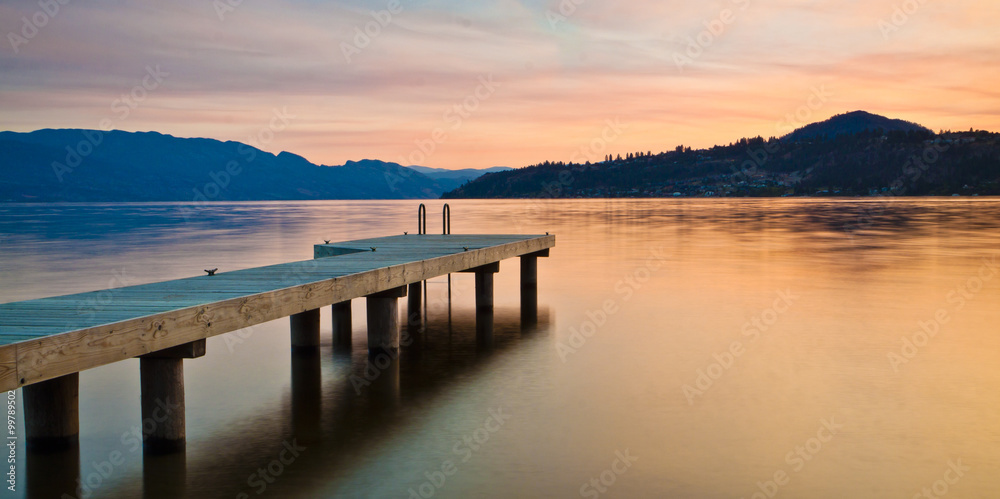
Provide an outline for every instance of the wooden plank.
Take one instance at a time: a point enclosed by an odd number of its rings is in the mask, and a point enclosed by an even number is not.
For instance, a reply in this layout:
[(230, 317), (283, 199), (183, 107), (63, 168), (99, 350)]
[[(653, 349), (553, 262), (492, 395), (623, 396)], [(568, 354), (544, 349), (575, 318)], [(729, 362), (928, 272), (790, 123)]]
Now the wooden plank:
[[(4, 387), (4, 391), (10, 390), (14, 387), (21, 386), (17, 377), (17, 345), (10, 345), (5, 348), (0, 348), (0, 387)], [(1, 337), (0, 341), (5, 341)]]
[(0, 335), (13, 334), (17, 335), (21, 334), (32, 335), (39, 335), (52, 334), (53, 330), (52, 326), (0, 326)]

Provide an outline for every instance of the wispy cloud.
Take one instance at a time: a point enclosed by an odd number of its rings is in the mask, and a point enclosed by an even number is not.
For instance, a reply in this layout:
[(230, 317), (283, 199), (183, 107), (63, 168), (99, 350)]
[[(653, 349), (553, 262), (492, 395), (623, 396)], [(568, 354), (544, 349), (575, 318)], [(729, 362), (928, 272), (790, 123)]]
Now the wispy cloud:
[[(941, 128), (1000, 128), (996, 71), (1000, 41), (993, 20), (1000, 18), (1000, 5), (983, 1), (924, 2), (900, 24), (891, 18), (904, 1), (794, 1), (720, 0), (704, 2), (583, 0), (572, 12), (561, 12), (559, 0), (501, 0), (483, 3), (399, 0), (401, 10), (348, 62), (343, 51), (389, 2), (287, 0), (278, 2), (242, 2), (220, 20), (211, 2), (190, 0), (147, 2), (70, 2), (25, 45), (0, 49), (0, 128), (23, 131), (47, 127), (93, 128), (112, 113), (112, 102), (142, 79), (148, 65), (159, 65), (172, 76), (117, 128), (242, 141), (276, 107), (286, 107), (300, 118), (268, 148), (298, 152), (316, 163), (335, 164), (368, 156), (393, 160), (413, 150), (414, 143), (442, 124), (449, 109), (474, 90), (478, 77), (489, 74), (504, 85), (475, 109), (427, 161), (429, 166), (456, 167), (519, 166), (546, 159), (565, 159), (608, 118), (621, 117), (632, 126), (614, 145), (621, 152), (670, 149), (679, 144), (705, 146), (749, 135), (773, 135), (776, 121), (799, 106), (816, 84), (834, 88), (834, 97), (815, 119), (860, 108)], [(673, 58), (729, 9), (733, 16), (682, 72)], [(0, 3), (0, 34), (20, 33), (23, 19), (38, 10), (35, 2)], [(887, 19), (896, 29), (886, 38), (879, 25)], [(552, 12), (563, 17), (553, 25)]]

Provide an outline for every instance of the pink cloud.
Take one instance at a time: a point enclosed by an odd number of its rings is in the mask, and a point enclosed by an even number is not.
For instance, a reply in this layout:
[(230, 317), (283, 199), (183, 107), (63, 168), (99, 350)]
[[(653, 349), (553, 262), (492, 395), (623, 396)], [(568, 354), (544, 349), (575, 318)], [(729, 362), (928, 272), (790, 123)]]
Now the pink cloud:
[[(809, 116), (816, 120), (860, 108), (920, 122), (932, 128), (1000, 128), (1000, 95), (997, 91), (998, 36), (992, 22), (1000, 11), (994, 3), (971, 1), (926, 4), (885, 40), (878, 23), (892, 15), (898, 2), (678, 2), (585, 2), (553, 27), (548, 10), (557, 11), (557, 1), (537, 7), (511, 0), (495, 4), (404, 8), (347, 62), (343, 48), (373, 21), (369, 7), (339, 3), (312, 4), (291, 1), (262, 5), (246, 2), (220, 20), (209, 3), (190, 0), (166, 4), (149, 1), (127, 6), (71, 3), (19, 52), (0, 51), (0, 128), (23, 131), (48, 127), (93, 127), (110, 117), (117, 128), (242, 141), (257, 132), (274, 109), (286, 108), (297, 116), (289, 128), (263, 147), (274, 152), (290, 150), (318, 163), (338, 164), (350, 159), (377, 158), (394, 161), (407, 157), (439, 127), (448, 134), (425, 159), (427, 166), (450, 167), (520, 166), (548, 159), (564, 160), (599, 133), (606, 119), (628, 121), (629, 129), (611, 145), (610, 153), (670, 149), (676, 145), (709, 146), (746, 136), (779, 134), (778, 123), (805, 104), (813, 88), (825, 85), (833, 95)], [(141, 81), (149, 65), (158, 65), (171, 76), (124, 119), (117, 119), (111, 104)], [(675, 58), (727, 8), (735, 18), (680, 71)], [(0, 5), (0, 29), (12, 30), (35, 6)], [(500, 86), (485, 98), (475, 98), (480, 78), (491, 76)], [(453, 108), (468, 103), (477, 104), (456, 129)]]

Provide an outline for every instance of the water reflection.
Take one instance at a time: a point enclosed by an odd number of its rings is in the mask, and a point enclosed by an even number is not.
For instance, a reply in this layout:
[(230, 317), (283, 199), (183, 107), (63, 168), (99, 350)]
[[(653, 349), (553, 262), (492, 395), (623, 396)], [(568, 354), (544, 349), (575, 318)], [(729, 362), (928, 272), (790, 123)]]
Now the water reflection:
[[(626, 448), (639, 459), (608, 493), (626, 497), (749, 497), (779, 469), (791, 473), (779, 496), (815, 498), (913, 496), (960, 457), (974, 468), (951, 493), (955, 497), (991, 497), (999, 482), (989, 472), (1000, 464), (1000, 426), (996, 423), (1000, 335), (997, 330), (1000, 277), (968, 289), (968, 283), (1000, 255), (1000, 200), (768, 200), (452, 201), (454, 232), (556, 233), (559, 241), (550, 258), (538, 260), (539, 294), (519, 296), (518, 263), (505, 262), (497, 282), (492, 348), (477, 331), (472, 277), (456, 274), (450, 305), (444, 282), (428, 282), (426, 329), (405, 327), (413, 341), (381, 375), (371, 378), (361, 301), (357, 299), (352, 342), (336, 342), (326, 321), (320, 357), (291, 358), (286, 320), (260, 326), (234, 345), (218, 340), (206, 359), (187, 365), (189, 397), (186, 493), (192, 497), (258, 497), (404, 496), (445, 460), (457, 460), (453, 445), (477, 431), (490, 411), (501, 407), (513, 417), (434, 496), (572, 497)], [(117, 277), (147, 282), (196, 275), (204, 268), (238, 268), (311, 258), (311, 244), (413, 231), (414, 203), (330, 203), (211, 205), (211, 218), (182, 222), (164, 206), (94, 207), (0, 207), (0, 302), (90, 290)], [(82, 458), (50, 468), (65, 493), (79, 472), (120, 446), (117, 436), (138, 422), (138, 388), (127, 383), (138, 371), (123, 363), (85, 373), (81, 408)], [(785, 462), (786, 453), (814, 438), (822, 419), (833, 417), (846, 426), (798, 473)], [(135, 497), (146, 481), (138, 453), (101, 489), (102, 497)], [(888, 362), (942, 308), (951, 319), (896, 372)], [(681, 388), (709, 370), (716, 376), (702, 396), (690, 403)], [(727, 370), (713, 365), (737, 339), (745, 349)], [(776, 317), (768, 312), (780, 292), (795, 295), (793, 306)], [(743, 327), (755, 319), (772, 322), (753, 340)], [(664, 255), (661, 269), (644, 272), (651, 255)], [(524, 302), (539, 305), (536, 327)], [(36, 488), (49, 485), (33, 473), (26, 482)], [(608, 302), (619, 312), (601, 315)], [(588, 331), (582, 343), (572, 335)]]
[[(231, 497), (241, 489), (253, 497), (258, 489), (277, 496), (302, 494), (317, 477), (337, 476), (339, 468), (352, 469), (356, 464), (352, 458), (403, 430), (412, 418), (458, 379), (474, 375), (486, 358), (485, 353), (501, 354), (539, 336), (551, 326), (550, 311), (546, 308), (537, 313), (538, 324), (530, 326), (522, 324), (518, 310), (502, 309), (495, 314), (489, 349), (484, 349), (474, 313), (455, 314), (449, 324), (447, 317), (436, 317), (420, 333), (422, 340), (402, 349), (398, 358), (369, 356), (365, 348), (363, 331), (355, 331), (355, 348), (348, 356), (334, 350), (332, 345), (315, 352), (297, 352), (292, 355), (290, 393), (286, 408), (274, 407), (259, 411), (256, 422), (249, 420), (244, 428), (219, 431), (198, 447), (210, 449), (226, 449), (224, 453), (195, 453), (144, 457), (143, 475), (144, 497), (185, 497), (188, 460), (197, 482), (197, 497)], [(305, 448), (293, 463), (283, 463), (279, 481), (273, 472), (279, 468), (271, 463), (289, 459), (288, 446)], [(269, 438), (260, 437), (283, 414), (289, 414), (291, 425), (278, 430)], [(256, 428), (254, 438), (247, 439), (243, 433), (247, 427)], [(32, 467), (32, 476), (45, 474), (44, 468)]]
[(292, 432), (296, 435), (306, 444), (311, 444), (321, 441), (322, 398), (322, 377), (321, 354), (318, 348), (308, 350), (293, 350), (291, 364), (291, 392)]
[(169, 499), (187, 497), (187, 456), (185, 451), (168, 454), (158, 454), (144, 453), (143, 457), (142, 480), (143, 499)]
[[(46, 452), (29, 450), (26, 455), (27, 479), (26, 488), (28, 497), (49, 498), (63, 497), (62, 494), (69, 493), (77, 497), (82, 497), (83, 487), (88, 484), (86, 476), (81, 481), (80, 449), (76, 446), (70, 449)], [(104, 478), (99, 475), (91, 477), (88, 488), (100, 486)]]

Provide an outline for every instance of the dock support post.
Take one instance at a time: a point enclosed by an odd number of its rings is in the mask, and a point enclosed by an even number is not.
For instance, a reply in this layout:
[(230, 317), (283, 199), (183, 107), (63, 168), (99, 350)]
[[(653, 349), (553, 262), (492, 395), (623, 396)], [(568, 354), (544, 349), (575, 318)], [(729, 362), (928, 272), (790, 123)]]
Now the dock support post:
[(303, 351), (318, 350), (320, 345), (320, 309), (315, 309), (290, 316), (291, 344), (293, 352), (298, 351)]
[(140, 358), (141, 408), (143, 432), (145, 437), (144, 450), (152, 454), (164, 454), (184, 450), (186, 441), (185, 422), (183, 373), (183, 358)]
[(186, 442), (185, 408), (183, 360), (187, 358), (197, 358), (205, 355), (206, 340), (199, 340), (194, 342), (148, 354), (140, 357), (141, 412), (144, 443), (144, 452), (154, 455), (184, 451)]
[(370, 357), (383, 353), (394, 355), (398, 352), (400, 344), (400, 337), (398, 311), (398, 299), (406, 295), (407, 290), (405, 286), (367, 296), (368, 347)]
[(499, 272), (499, 262), (465, 271), (475, 273), (476, 316), (477, 346), (484, 350), (489, 350), (493, 347), (494, 319), (494, 274)]
[(332, 309), (333, 342), (334, 350), (340, 352), (350, 352), (352, 341), (352, 318), (351, 299), (343, 302), (333, 304)]
[(26, 445), (29, 451), (49, 452), (70, 449), (78, 446), (79, 432), (79, 373), (74, 373), (23, 387), (23, 401), (25, 413)]
[(408, 298), (407, 311), (408, 320), (407, 325), (411, 329), (422, 324), (422, 282), (417, 282), (409, 284), (407, 294)]
[(476, 306), (477, 312), (484, 311), (492, 312), (494, 308), (494, 274), (495, 270), (484, 268), (478, 268), (475, 272)]
[(528, 328), (536, 326), (538, 321), (537, 298), (538, 297), (537, 260), (540, 257), (549, 257), (549, 249), (539, 252), (520, 256), (520, 263), (521, 267), (520, 274), (521, 316), (522, 328)]

